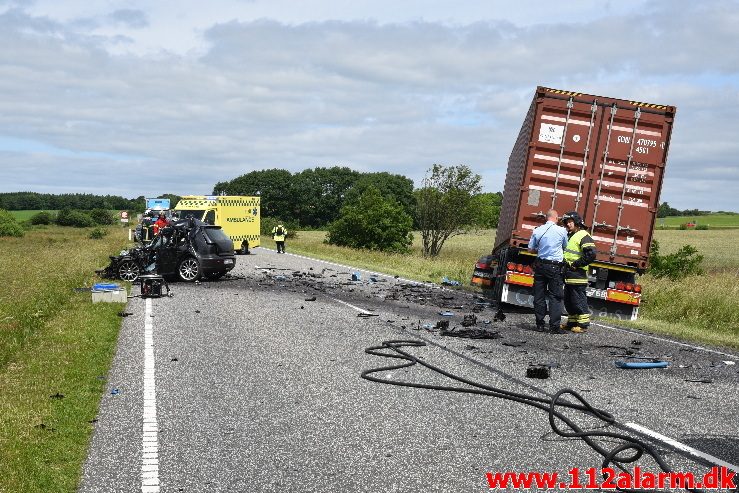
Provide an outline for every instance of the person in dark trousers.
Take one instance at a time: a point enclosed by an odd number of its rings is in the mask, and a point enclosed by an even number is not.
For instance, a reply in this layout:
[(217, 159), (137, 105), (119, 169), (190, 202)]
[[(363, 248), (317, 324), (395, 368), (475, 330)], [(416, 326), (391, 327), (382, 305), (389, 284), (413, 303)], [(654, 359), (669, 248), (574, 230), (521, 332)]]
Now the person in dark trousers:
[(576, 333), (582, 333), (588, 330), (590, 322), (590, 313), (586, 293), (588, 282), (587, 273), (588, 265), (596, 259), (596, 250), (594, 241), (587, 231), (587, 227), (579, 214), (573, 211), (562, 215), (562, 222), (568, 230), (568, 241), (564, 251), (564, 259), (566, 267), (564, 283), (565, 287), (564, 302), (568, 315), (567, 323), (562, 327)]
[(277, 249), (277, 253), (285, 253), (285, 239), (287, 235), (287, 231), (282, 224), (279, 224), (273, 228), (272, 233), (273, 238), (276, 244)]
[(549, 319), (549, 333), (562, 334), (566, 332), (560, 328), (562, 309), (563, 287), (562, 277), (563, 251), (567, 243), (567, 230), (558, 224), (558, 212), (554, 210), (548, 210), (546, 218), (546, 223), (534, 229), (528, 245), (528, 250), (538, 255), (534, 265), (534, 308), (536, 323), (536, 330), (542, 332), (547, 331), (545, 319), (548, 311)]

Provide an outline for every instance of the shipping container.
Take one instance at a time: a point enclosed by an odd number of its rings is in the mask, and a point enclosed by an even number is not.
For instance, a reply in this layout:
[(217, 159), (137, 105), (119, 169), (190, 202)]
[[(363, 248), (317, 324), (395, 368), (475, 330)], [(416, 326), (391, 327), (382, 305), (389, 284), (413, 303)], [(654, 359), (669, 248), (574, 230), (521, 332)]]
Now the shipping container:
[(649, 253), (676, 107), (538, 87), (509, 159), (499, 223), (489, 266), (483, 269), (484, 259), (479, 262), (472, 282), (495, 289), (497, 300), (531, 307), (532, 256), (526, 249), (533, 229), (545, 222), (546, 211), (554, 208), (561, 214), (575, 210), (582, 216), (596, 245), (597, 259), (589, 270), (590, 284), (588, 291), (594, 313), (636, 319), (641, 295), (635, 276), (648, 268)]

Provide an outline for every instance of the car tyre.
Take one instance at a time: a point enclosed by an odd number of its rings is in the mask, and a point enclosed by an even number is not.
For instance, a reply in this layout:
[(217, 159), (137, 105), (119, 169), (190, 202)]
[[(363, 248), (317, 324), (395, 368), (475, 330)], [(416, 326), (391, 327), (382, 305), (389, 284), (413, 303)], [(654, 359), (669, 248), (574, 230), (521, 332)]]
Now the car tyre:
[(179, 262), (177, 272), (179, 279), (185, 282), (193, 282), (198, 280), (202, 274), (200, 265), (198, 261), (195, 257), (189, 256), (183, 259)]
[(126, 260), (119, 265), (117, 272), (120, 279), (124, 281), (132, 282), (136, 281), (141, 273), (138, 265), (135, 261), (131, 260)]

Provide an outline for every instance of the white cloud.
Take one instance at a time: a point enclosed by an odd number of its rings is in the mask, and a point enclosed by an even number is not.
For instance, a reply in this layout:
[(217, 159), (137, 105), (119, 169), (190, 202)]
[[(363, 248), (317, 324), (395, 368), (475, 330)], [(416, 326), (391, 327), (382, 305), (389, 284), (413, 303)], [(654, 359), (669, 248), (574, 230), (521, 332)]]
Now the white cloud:
[[(591, 8), (590, 2), (573, 2), (567, 14), (549, 20), (530, 1), (504, 17), (495, 2), (465, 1), (451, 11), (444, 2), (409, 3), (382, 10), (383, 2), (352, 2), (352, 12), (336, 2), (312, 2), (290, 10), (287, 2), (217, 2), (206, 12), (195, 2), (172, 5), (167, 2), (38, 2), (24, 6), (0, 1), (0, 152), (0, 191), (94, 191), (131, 196), (162, 192), (207, 193), (214, 184), (257, 168), (283, 167), (294, 171), (313, 166), (347, 165), (362, 170), (391, 171), (419, 180), (431, 163), (467, 164), (483, 176), (487, 190), (501, 190), (508, 156), (537, 84), (679, 107), (662, 198), (677, 208), (736, 209), (731, 192), (739, 185), (736, 169), (739, 98), (738, 7), (736, 2), (606, 2)], [(3, 138), (39, 143), (36, 150), (3, 147)], [(686, 194), (691, 178), (702, 185)]]

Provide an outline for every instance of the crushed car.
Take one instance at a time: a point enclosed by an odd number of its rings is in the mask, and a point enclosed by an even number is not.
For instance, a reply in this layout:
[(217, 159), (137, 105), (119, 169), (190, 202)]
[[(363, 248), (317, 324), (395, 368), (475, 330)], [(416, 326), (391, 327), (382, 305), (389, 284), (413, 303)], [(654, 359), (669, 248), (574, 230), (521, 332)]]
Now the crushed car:
[(110, 257), (111, 263), (104, 269), (97, 271), (102, 277), (134, 282), (143, 274), (155, 273), (165, 277), (178, 279), (185, 282), (193, 282), (200, 279), (219, 279), (235, 267), (235, 255), (232, 241), (222, 230), (220, 226), (209, 225), (196, 219), (189, 218), (174, 222), (161, 230), (159, 234), (148, 244), (141, 245), (129, 250), (122, 251), (120, 255)]

